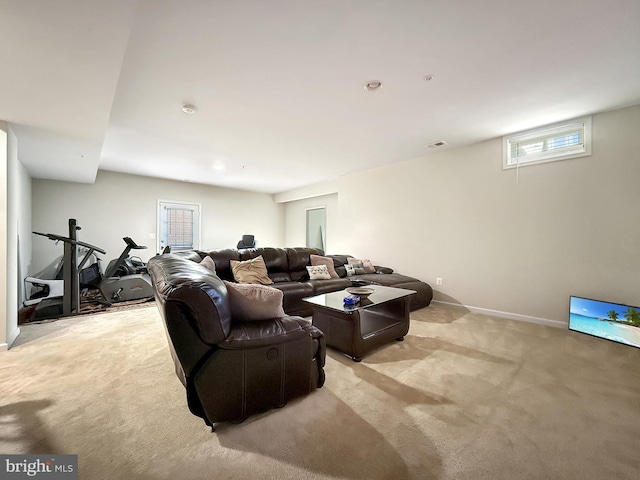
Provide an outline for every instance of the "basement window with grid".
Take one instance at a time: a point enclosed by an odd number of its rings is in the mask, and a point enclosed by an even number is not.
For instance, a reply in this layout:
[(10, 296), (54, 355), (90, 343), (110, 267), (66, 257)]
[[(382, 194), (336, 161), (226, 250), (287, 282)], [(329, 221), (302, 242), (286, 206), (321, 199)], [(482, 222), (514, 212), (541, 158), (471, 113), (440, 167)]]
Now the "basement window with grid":
[(503, 137), (503, 169), (515, 168), (528, 165), (550, 162), (591, 155), (591, 116), (579, 119), (568, 121)]
[(200, 206), (196, 204), (172, 202), (158, 201), (158, 250), (161, 251), (166, 247), (170, 247), (171, 251), (196, 249), (199, 248), (200, 238)]

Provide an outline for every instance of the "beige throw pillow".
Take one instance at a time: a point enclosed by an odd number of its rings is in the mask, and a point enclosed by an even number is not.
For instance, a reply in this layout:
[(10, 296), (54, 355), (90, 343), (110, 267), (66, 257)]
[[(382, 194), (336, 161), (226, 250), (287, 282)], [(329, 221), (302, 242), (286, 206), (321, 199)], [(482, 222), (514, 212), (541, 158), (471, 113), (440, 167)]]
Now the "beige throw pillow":
[(284, 317), (286, 315), (283, 308), (283, 292), (276, 288), (258, 284), (240, 284), (224, 281), (227, 289), (231, 315), (234, 320), (242, 322), (248, 322), (265, 320)]
[(332, 279), (329, 273), (326, 265), (319, 265), (317, 266), (307, 266), (306, 268), (309, 274), (310, 280), (327, 279)]
[(268, 277), (266, 265), (262, 256), (259, 256), (246, 261), (241, 261), (231, 260), (230, 264), (234, 279), (239, 283), (258, 284), (268, 285), (273, 284), (273, 281)]
[(331, 278), (339, 278), (339, 276), (335, 270), (334, 266), (334, 262), (332, 258), (312, 254), (310, 257), (310, 261), (312, 266), (326, 265), (329, 274)]

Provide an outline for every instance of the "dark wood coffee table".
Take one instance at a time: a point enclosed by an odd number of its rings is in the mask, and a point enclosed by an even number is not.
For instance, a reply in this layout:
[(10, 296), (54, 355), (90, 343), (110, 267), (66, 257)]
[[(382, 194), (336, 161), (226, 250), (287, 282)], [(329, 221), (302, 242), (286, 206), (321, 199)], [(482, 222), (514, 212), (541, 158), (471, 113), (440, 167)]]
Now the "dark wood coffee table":
[(367, 285), (375, 291), (354, 308), (345, 308), (343, 301), (348, 294), (346, 290), (319, 295), (302, 299), (310, 304), (313, 311), (312, 324), (324, 332), (327, 345), (333, 347), (349, 356), (355, 361), (359, 362), (365, 354), (382, 345), (395, 340), (402, 341), (409, 330), (409, 297), (417, 292), (411, 290), (375, 285)]

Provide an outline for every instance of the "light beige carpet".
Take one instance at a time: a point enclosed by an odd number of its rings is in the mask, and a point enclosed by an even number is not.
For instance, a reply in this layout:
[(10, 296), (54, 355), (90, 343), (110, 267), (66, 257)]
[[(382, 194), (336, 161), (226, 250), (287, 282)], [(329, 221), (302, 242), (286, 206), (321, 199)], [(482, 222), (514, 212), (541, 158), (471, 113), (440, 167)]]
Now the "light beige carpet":
[(412, 325), (406, 340), (383, 347), (356, 363), (329, 349), (325, 386), (311, 395), (237, 425), (221, 424), (214, 433), (187, 410), (184, 390), (174, 373), (165, 334), (154, 305), (136, 310), (78, 317), (37, 325), (26, 325), (12, 350), (0, 352), (0, 453), (78, 453), (80, 479), (364, 479), (640, 479), (640, 350), (565, 330), (468, 313), (465, 309), (436, 305), (412, 313)]

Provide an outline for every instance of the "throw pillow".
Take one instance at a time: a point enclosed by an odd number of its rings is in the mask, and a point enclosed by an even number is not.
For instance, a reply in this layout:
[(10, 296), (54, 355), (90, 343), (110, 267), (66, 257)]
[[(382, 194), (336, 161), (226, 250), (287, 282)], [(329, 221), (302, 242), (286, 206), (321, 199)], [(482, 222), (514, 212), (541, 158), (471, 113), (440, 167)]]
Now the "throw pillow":
[(249, 322), (280, 318), (286, 316), (283, 307), (283, 292), (276, 288), (258, 284), (241, 284), (224, 281), (228, 293), (229, 303), (232, 318), (237, 321), (244, 322)]
[(266, 265), (262, 256), (259, 256), (246, 261), (241, 261), (231, 260), (230, 263), (231, 268), (234, 279), (239, 283), (260, 284), (269, 285), (274, 283), (269, 277), (268, 278)]
[(350, 265), (349, 264), (345, 264), (345, 268), (347, 271), (347, 276), (358, 275), (363, 275), (367, 273), (367, 271), (366, 271), (361, 263), (354, 263)]
[(339, 278), (339, 276), (335, 270), (334, 266), (334, 262), (332, 258), (312, 254), (310, 257), (310, 261), (312, 266), (326, 265), (331, 278)]
[(199, 264), (207, 268), (212, 272), (215, 274), (216, 272), (215, 263), (211, 257), (207, 255), (204, 258)]
[(310, 280), (327, 279), (331, 279), (332, 277), (330, 275), (326, 265), (320, 265), (316, 266), (307, 266), (306, 268), (309, 274)]
[(375, 273), (375, 268), (371, 261), (368, 259), (362, 259), (364, 260), (356, 259), (351, 257), (347, 259), (348, 264), (351, 265), (361, 264), (361, 268), (364, 268), (365, 272), (368, 273)]

